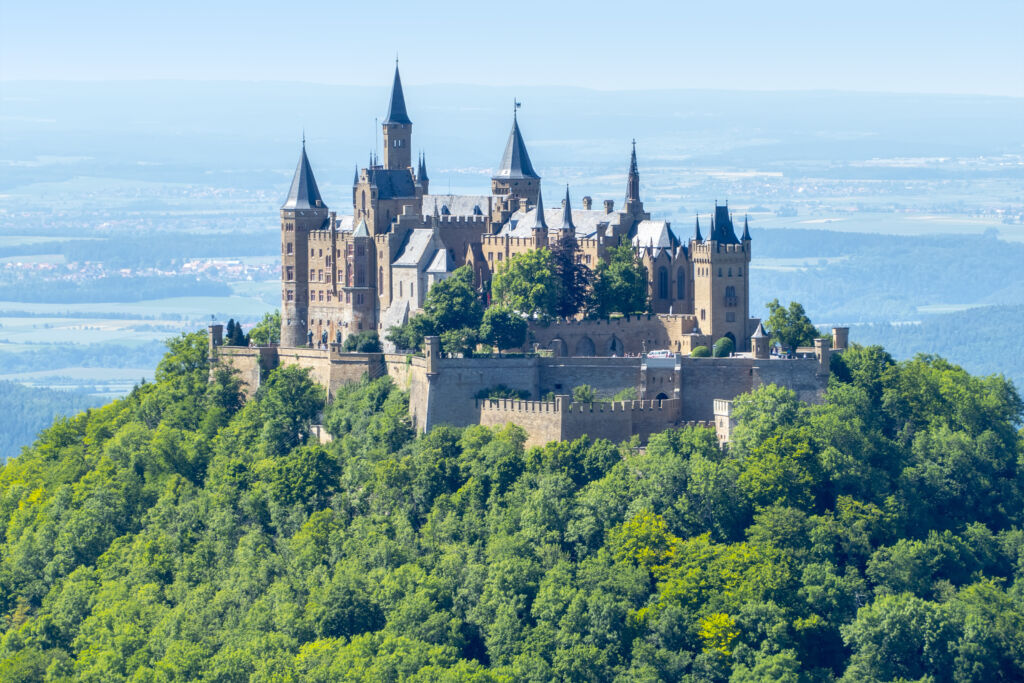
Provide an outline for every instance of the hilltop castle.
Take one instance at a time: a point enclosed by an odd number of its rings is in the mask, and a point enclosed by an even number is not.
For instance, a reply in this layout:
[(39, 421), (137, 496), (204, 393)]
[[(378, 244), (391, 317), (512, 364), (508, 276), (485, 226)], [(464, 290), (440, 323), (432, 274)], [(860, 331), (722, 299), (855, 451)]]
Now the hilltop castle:
[[(282, 301), (282, 347), (338, 344), (362, 330), (377, 330), (383, 339), (389, 328), (403, 323), (422, 307), (428, 289), (462, 265), (470, 265), (477, 286), (484, 286), (509, 257), (571, 238), (578, 261), (593, 268), (610, 247), (631, 243), (648, 274), (648, 292), (652, 312), (692, 316), (686, 335), (673, 349), (685, 353), (695, 346), (729, 336), (739, 350), (747, 349), (758, 321), (749, 319), (749, 269), (751, 241), (746, 222), (739, 238), (727, 206), (716, 206), (705, 239), (698, 218), (691, 239), (682, 244), (666, 220), (652, 220), (640, 196), (640, 179), (634, 142), (628, 165), (625, 199), (621, 210), (609, 199), (596, 209), (590, 197), (582, 197), (582, 208), (573, 208), (568, 186), (560, 206), (545, 209), (540, 176), (532, 164), (515, 112), (504, 152), (491, 180), (490, 194), (471, 195), (432, 194), (424, 155), (412, 161), (412, 128), (397, 64), (383, 127), (383, 156), (354, 173), (351, 216), (330, 211), (320, 194), (304, 143), (288, 196), (281, 209)], [(622, 354), (622, 341), (596, 355)], [(566, 355), (575, 349), (562, 349), (556, 341), (552, 351)]]
[[(248, 394), (255, 391), (269, 370), (284, 363), (305, 367), (331, 398), (342, 384), (387, 375), (409, 393), (411, 422), (423, 432), (438, 424), (521, 425), (531, 445), (586, 435), (620, 441), (683, 425), (714, 425), (722, 441), (728, 440), (732, 424), (730, 399), (767, 383), (789, 387), (804, 401), (819, 402), (829, 377), (831, 352), (847, 348), (847, 329), (841, 328), (790, 358), (773, 357), (761, 321), (749, 318), (749, 273), (751, 240), (746, 220), (739, 238), (727, 206), (715, 206), (705, 239), (698, 219), (691, 239), (681, 244), (667, 221), (652, 219), (642, 203), (635, 143), (627, 167), (625, 202), (619, 211), (609, 199), (595, 210), (588, 196), (574, 209), (568, 189), (560, 206), (545, 209), (540, 177), (532, 163), (515, 113), (505, 149), (487, 195), (431, 195), (425, 157), (412, 158), (412, 128), (397, 66), (383, 128), (384, 158), (356, 171), (352, 189), (352, 215), (340, 217), (323, 202), (304, 146), (281, 216), (282, 322), (280, 345), (247, 348), (224, 346), (221, 324), (210, 325), (210, 360), (235, 367)], [(530, 322), (525, 355), (463, 358), (444, 354), (437, 336), (427, 336), (423, 354), (342, 352), (344, 339), (367, 329), (385, 333), (421, 309), (429, 288), (468, 264), (478, 287), (484, 288), (503, 262), (515, 255), (556, 243), (572, 245), (578, 262), (593, 266), (613, 247), (628, 243), (646, 269), (650, 314), (612, 319)], [(693, 358), (691, 350), (729, 336), (738, 352), (727, 358)], [(570, 401), (573, 387), (589, 384), (602, 399), (589, 404)], [(500, 386), (537, 400), (482, 399)], [(607, 398), (629, 394), (637, 400), (614, 401)], [(653, 349), (673, 351), (646, 356)]]

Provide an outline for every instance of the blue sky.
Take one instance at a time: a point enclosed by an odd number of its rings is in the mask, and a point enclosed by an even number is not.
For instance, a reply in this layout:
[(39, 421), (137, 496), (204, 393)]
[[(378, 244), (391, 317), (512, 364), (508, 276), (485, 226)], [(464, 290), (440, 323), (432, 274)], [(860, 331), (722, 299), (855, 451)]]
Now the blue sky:
[(957, 93), (1024, 96), (1024, 0), (803, 2), (556, 2), (365, 2), (360, 4), (299, 0), (291, 2), (191, 0), (148, 2), (117, 0), (34, 2), (0, 0), (0, 80), (121, 80), (125, 79), (280, 80), (375, 86), (387, 79), (396, 50), (402, 59), (403, 80), (412, 85), (432, 83), (574, 85), (603, 89), (692, 88), (779, 90), (801, 89)]

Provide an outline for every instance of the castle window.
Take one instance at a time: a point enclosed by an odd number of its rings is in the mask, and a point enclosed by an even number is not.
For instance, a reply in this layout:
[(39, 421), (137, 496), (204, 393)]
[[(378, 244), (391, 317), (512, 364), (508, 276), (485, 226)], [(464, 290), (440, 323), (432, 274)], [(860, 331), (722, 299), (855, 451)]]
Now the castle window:
[(321, 248), (318, 255), (321, 257), (323, 256), (323, 251)]
[(318, 270), (318, 281), (323, 281), (323, 270)]
[(345, 299), (346, 303), (351, 303), (351, 294), (350, 292), (346, 292), (345, 295)]
[(666, 268), (660, 267), (658, 273), (658, 296), (662, 299), (667, 299), (668, 297), (669, 288), (668, 273)]
[(399, 284), (399, 295), (400, 297), (404, 296), (404, 283), (400, 281)]
[(498, 262), (501, 262), (503, 258), (503, 254), (500, 252), (498, 252), (497, 257)]
[(312, 247), (310, 251), (310, 255), (311, 257), (315, 256), (315, 249), (313, 248)]
[(310, 269), (310, 273), (309, 277), (310, 281), (315, 280), (315, 269)]
[(353, 255), (354, 251), (354, 244), (350, 242), (347, 246), (347, 251), (349, 256)]
[(378, 273), (378, 286), (382, 284), (384, 280), (383, 273), (383, 268), (379, 266)]
[(706, 311), (705, 309), (701, 309), (701, 319), (703, 322), (706, 318)]
[(329, 290), (327, 293), (327, 302), (331, 302), (332, 300), (332, 294)]
[(361, 210), (365, 212), (366, 206), (366, 193), (364, 190), (361, 194)]
[(326, 257), (325, 264), (328, 267), (330, 267), (331, 263), (331, 256), (329, 255)]
[(729, 268), (728, 271), (728, 276), (731, 277), (732, 277), (733, 273), (731, 268)]
[(293, 254), (293, 244), (289, 241), (286, 245), (286, 253), (290, 255)]
[(742, 277), (743, 275), (743, 270), (741, 266), (739, 269), (738, 267), (738, 276)]
[(322, 302), (324, 301), (324, 294), (323, 290), (320, 290), (319, 293), (319, 301)]
[(365, 247), (361, 244), (357, 246), (356, 251), (356, 255), (357, 257), (361, 257), (365, 255)]
[(285, 279), (289, 281), (294, 280), (294, 269), (291, 265), (285, 268)]
[(287, 290), (286, 293), (286, 301), (290, 302), (294, 300), (294, 294), (293, 290)]
[(685, 274), (683, 268), (679, 268), (677, 271), (677, 288), (676, 299), (685, 299)]
[(310, 293), (310, 300), (311, 302), (315, 302), (316, 298), (316, 292), (311, 290)]
[(718, 277), (722, 277), (723, 275), (723, 271), (721, 267), (719, 267), (718, 270)]

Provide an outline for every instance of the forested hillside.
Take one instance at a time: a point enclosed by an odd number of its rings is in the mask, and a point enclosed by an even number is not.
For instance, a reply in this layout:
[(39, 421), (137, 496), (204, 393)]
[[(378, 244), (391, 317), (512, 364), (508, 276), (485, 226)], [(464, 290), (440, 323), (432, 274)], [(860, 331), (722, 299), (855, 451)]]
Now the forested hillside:
[(41, 434), (33, 448), (0, 470), (0, 614), (0, 680), (179, 681), (865, 681), (869, 680), (1008, 681), (1024, 678), (1024, 557), (1021, 398), (1001, 377), (976, 378), (936, 357), (896, 363), (878, 347), (850, 349), (837, 363), (825, 406), (804, 406), (787, 390), (768, 386), (738, 401), (736, 439), (725, 453), (706, 429), (672, 430), (653, 437), (647, 448), (581, 440), (524, 450), (521, 429), (439, 428), (417, 438), (407, 422), (407, 397), (384, 378), (346, 388), (323, 417), (335, 440), (324, 448), (308, 438), (308, 424), (322, 410), (323, 392), (293, 367), (274, 372), (253, 401), (242, 404), (236, 379), (224, 371), (208, 384), (205, 338), (192, 334), (175, 340), (151, 382), (111, 405), (59, 422)]
[(55, 415), (73, 415), (89, 407), (95, 406), (101, 399), (79, 392), (26, 387), (10, 381), (0, 381), (0, 463), (7, 459), (18, 455), (22, 446), (31, 443), (40, 431), (52, 423)]

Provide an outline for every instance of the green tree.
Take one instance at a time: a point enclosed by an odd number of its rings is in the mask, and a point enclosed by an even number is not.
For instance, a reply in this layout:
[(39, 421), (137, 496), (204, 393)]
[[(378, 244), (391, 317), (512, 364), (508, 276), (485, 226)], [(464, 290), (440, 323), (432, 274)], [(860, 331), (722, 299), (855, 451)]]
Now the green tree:
[(349, 352), (372, 353), (379, 352), (383, 349), (377, 332), (373, 330), (364, 330), (355, 334), (351, 334), (346, 338), (342, 348), (343, 351)]
[(493, 305), (485, 311), (479, 332), (480, 339), (500, 350), (518, 348), (525, 344), (528, 326), (525, 319), (519, 314), (509, 309)]
[(431, 334), (441, 334), (447, 331), (465, 328), (477, 329), (482, 319), (483, 309), (478, 296), (472, 286), (472, 272), (468, 266), (462, 266), (454, 271), (451, 276), (435, 284), (429, 290), (423, 306), (423, 312), (432, 325)]
[(442, 351), (449, 354), (461, 355), (465, 357), (470, 357), (477, 346), (478, 342), (478, 333), (476, 329), (468, 327), (443, 331), (440, 335), (440, 339)]
[(491, 289), (493, 301), (508, 309), (529, 317), (537, 317), (545, 320), (556, 314), (559, 300), (559, 282), (552, 253), (547, 247), (540, 247), (511, 257), (500, 264), (492, 280)]
[(596, 392), (593, 387), (587, 384), (583, 384), (573, 388), (572, 395), (573, 401), (584, 403), (591, 403), (595, 401), (597, 397)]
[(251, 342), (257, 345), (265, 345), (276, 344), (280, 342), (281, 322), (281, 315), (279, 309), (265, 314), (262, 318), (249, 332), (249, 338)]
[(593, 274), (590, 268), (579, 260), (578, 243), (574, 235), (566, 234), (559, 238), (551, 247), (551, 255), (554, 274), (557, 282), (557, 300), (554, 311), (555, 315), (567, 318), (572, 318), (584, 310), (593, 284)]
[(630, 245), (626, 244), (608, 249), (607, 259), (600, 259), (595, 270), (593, 286), (587, 309), (590, 316), (597, 317), (607, 317), (613, 313), (631, 314), (644, 312), (648, 309), (647, 292), (647, 272)]
[(700, 358), (711, 357), (711, 350), (706, 346), (701, 345), (693, 348), (690, 353), (690, 357), (696, 358)]
[(767, 331), (773, 342), (778, 342), (787, 352), (793, 352), (798, 346), (810, 346), (819, 335), (818, 331), (807, 316), (802, 305), (796, 301), (790, 302), (788, 309), (782, 306), (776, 298), (766, 305), (770, 314), (766, 323)]

